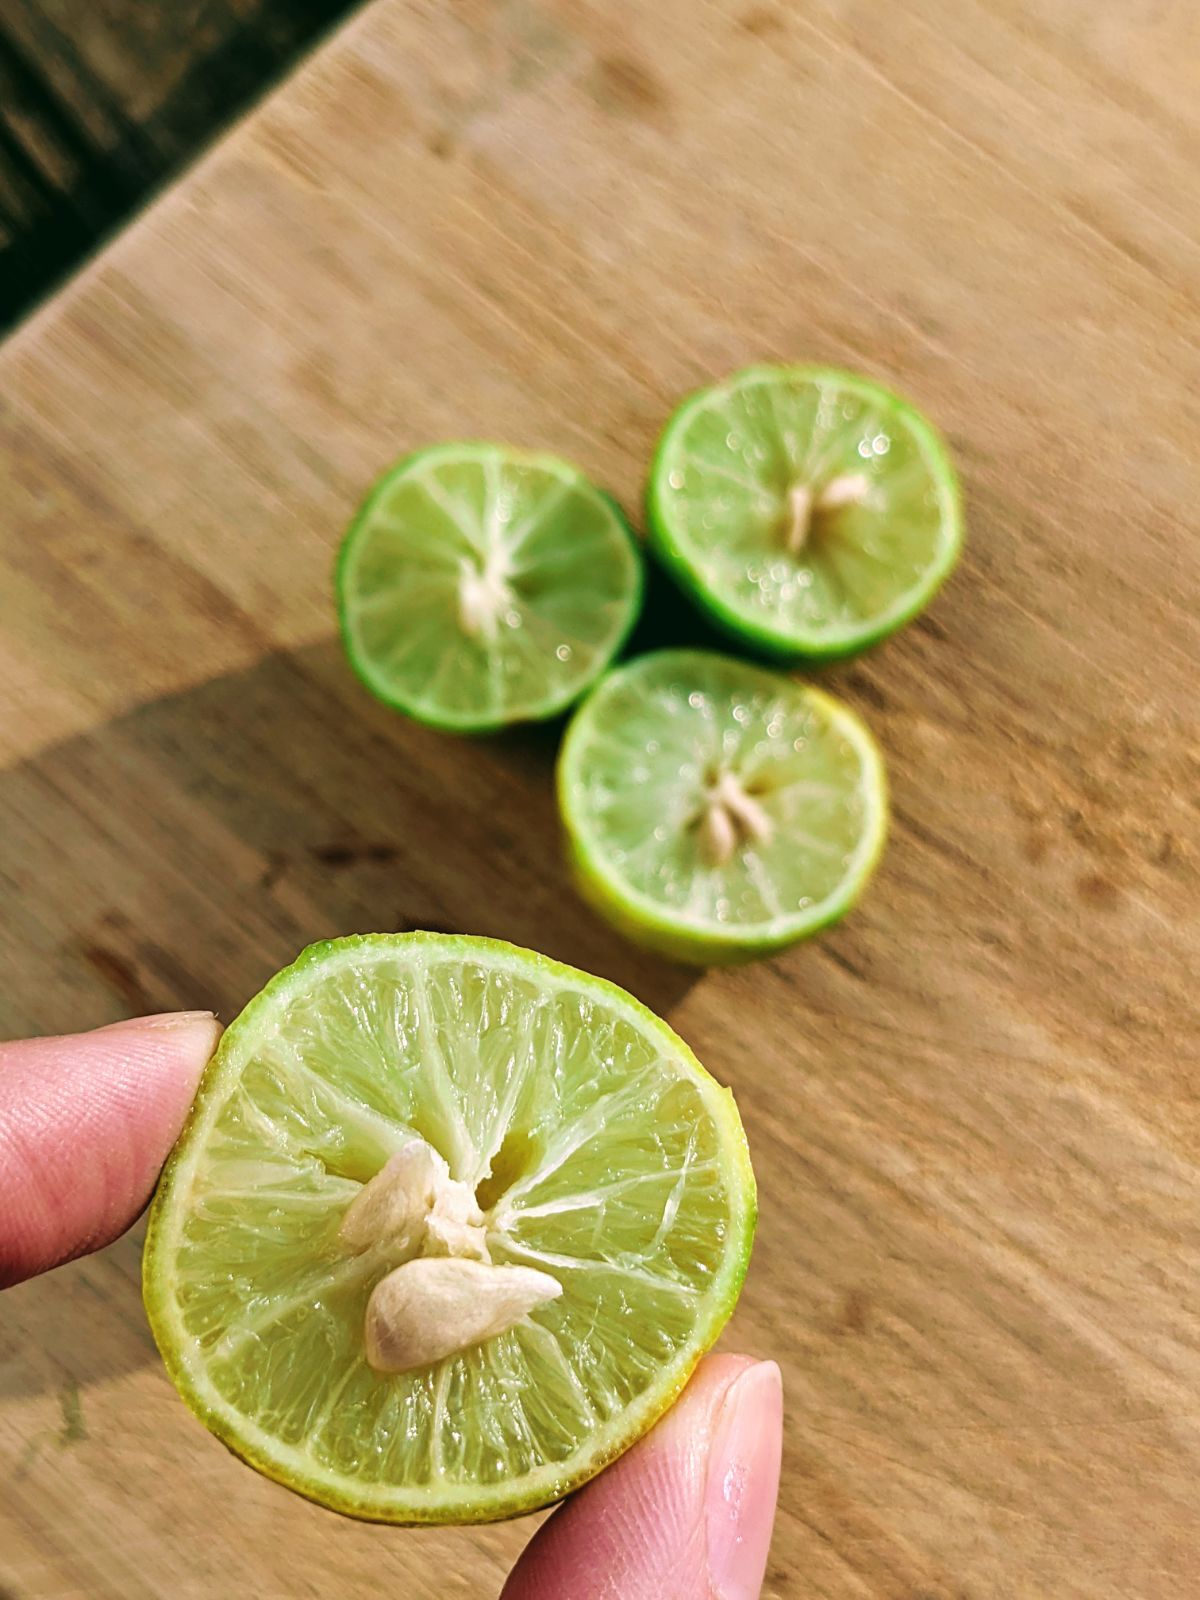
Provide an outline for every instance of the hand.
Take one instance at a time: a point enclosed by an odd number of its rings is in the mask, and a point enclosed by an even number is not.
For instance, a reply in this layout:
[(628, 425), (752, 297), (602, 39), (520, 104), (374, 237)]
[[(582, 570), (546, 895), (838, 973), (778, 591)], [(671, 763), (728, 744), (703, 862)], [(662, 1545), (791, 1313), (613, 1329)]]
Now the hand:
[[(500, 1600), (754, 1600), (760, 1591), (769, 1545), (779, 1474), (782, 1425), (781, 1381), (776, 1364), (725, 1354), (705, 1358), (680, 1400), (651, 1432), (541, 1525), (511, 1573)], [(107, 1245), (127, 1228), (148, 1201), (161, 1166), (176, 1138), (221, 1029), (210, 1013), (178, 1013), (123, 1022), (82, 1035), (0, 1044), (0, 1287)]]

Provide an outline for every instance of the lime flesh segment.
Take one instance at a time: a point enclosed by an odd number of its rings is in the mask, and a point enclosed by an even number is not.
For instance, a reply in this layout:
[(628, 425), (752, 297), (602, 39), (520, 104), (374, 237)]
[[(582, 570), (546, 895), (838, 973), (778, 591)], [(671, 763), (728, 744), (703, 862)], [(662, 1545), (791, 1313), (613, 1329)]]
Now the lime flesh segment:
[(556, 458), (488, 444), (444, 444), (405, 458), (378, 482), (347, 532), (340, 555), (336, 583), (343, 640), (355, 671), (378, 697), (421, 721), (452, 731), (472, 732), (554, 715), (567, 707), (593, 682), (624, 642), (640, 607), (643, 579), (641, 556), (618, 506), (573, 467)]
[[(671, 1029), (615, 986), (495, 940), (416, 934), (347, 938), (312, 947), (267, 986), (225, 1033), (151, 1208), (143, 1287), (154, 1334), (173, 1378), (190, 1407), (241, 1457), (304, 1495), (350, 1515), (391, 1522), (483, 1521), (517, 1514), (563, 1496), (627, 1447), (670, 1403), (733, 1309), (747, 1267), (756, 1198), (744, 1135), (731, 1094), (710, 1078)], [(502, 1334), (417, 1371), (381, 1377), (365, 1360), (362, 1328), (370, 1290), (392, 1267), (385, 1247), (350, 1254), (337, 1235), (348, 1205), (393, 1153), (415, 1136), (429, 1142), (484, 1208), (491, 1261), (549, 1272), (564, 1291)]]
[(816, 661), (852, 655), (886, 636), (922, 610), (956, 562), (963, 538), (959, 490), (945, 445), (930, 424), (905, 401), (870, 380), (824, 367), (753, 367), (689, 398), (670, 420), (658, 447), (648, 489), (648, 520), (653, 547), (668, 568), (718, 624), (744, 642), (778, 658)]
[[(559, 799), (575, 873), (586, 896), (627, 934), (667, 955), (700, 962), (747, 960), (785, 947), (839, 918), (856, 899), (879, 858), (886, 830), (887, 803), (883, 761), (868, 730), (844, 704), (783, 674), (703, 651), (669, 650), (645, 656), (611, 673), (576, 712), (567, 733), (558, 764)], [(713, 811), (721, 825), (713, 848)]]

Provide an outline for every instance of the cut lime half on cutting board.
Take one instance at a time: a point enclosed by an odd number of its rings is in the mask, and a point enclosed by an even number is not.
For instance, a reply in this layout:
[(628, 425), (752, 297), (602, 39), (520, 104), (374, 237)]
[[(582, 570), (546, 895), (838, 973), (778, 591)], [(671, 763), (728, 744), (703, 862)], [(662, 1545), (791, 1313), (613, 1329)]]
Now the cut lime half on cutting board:
[(367, 687), (393, 708), (446, 731), (483, 732), (514, 722), (547, 718), (565, 709), (592, 683), (621, 647), (640, 609), (643, 584), (642, 557), (617, 505), (572, 466), (554, 457), (490, 444), (456, 443), (425, 449), (399, 462), (377, 483), (346, 534), (337, 564), (336, 587), (343, 640), (352, 665)]
[(187, 1404), (235, 1453), (296, 1491), (347, 1514), (389, 1522), (484, 1521), (522, 1513), (566, 1494), (619, 1454), (669, 1406), (733, 1309), (745, 1274), (755, 1219), (755, 1185), (733, 1096), (712, 1079), (668, 1026), (614, 985), (492, 939), (416, 934), (346, 938), (314, 946), (271, 982), (226, 1031), (152, 1205), (144, 1263), (144, 1296), (158, 1346)]
[(610, 673), (573, 716), (558, 761), (558, 793), (573, 868), (585, 896), (631, 937), (671, 957), (703, 963), (752, 959), (786, 947), (836, 920), (855, 902), (878, 860), (885, 837), (887, 809), (884, 767), (877, 745), (860, 719), (843, 702), (780, 673), (708, 652), (669, 649), (636, 660)]
[(868, 379), (828, 368), (760, 366), (748, 369), (687, 399), (668, 422), (653, 462), (646, 503), (652, 546), (677, 579), (719, 625), (746, 644), (780, 658), (819, 661), (852, 655), (888, 635), (921, 610), (950, 571), (962, 545), (960, 493), (946, 447), (931, 425), (908, 403)]

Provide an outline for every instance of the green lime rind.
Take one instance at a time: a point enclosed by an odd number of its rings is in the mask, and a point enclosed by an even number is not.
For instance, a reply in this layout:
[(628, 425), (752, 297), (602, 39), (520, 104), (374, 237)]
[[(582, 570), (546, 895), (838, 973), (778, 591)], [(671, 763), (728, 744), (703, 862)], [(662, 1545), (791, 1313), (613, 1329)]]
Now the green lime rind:
[[(267, 1476), (316, 1503), (358, 1519), (404, 1525), (490, 1522), (520, 1516), (563, 1498), (616, 1459), (669, 1408), (733, 1311), (748, 1267), (757, 1216), (756, 1188), (746, 1139), (731, 1092), (716, 1082), (669, 1026), (631, 996), (609, 982), (499, 940), (416, 932), (402, 935), (357, 935), (315, 943), (272, 979), (229, 1026), (204, 1073), (185, 1126), (167, 1162), (150, 1208), (143, 1260), (143, 1296), (151, 1328), (170, 1377), (190, 1410), (237, 1456)], [(187, 1209), (189, 1186), (204, 1152), (209, 1125), (237, 1084), (258, 1040), (269, 1034), (282, 1009), (334, 963), (352, 966), (364, 956), (400, 951), (452, 957), (567, 983), (616, 1012), (661, 1045), (664, 1057), (699, 1090), (721, 1140), (722, 1170), (731, 1202), (721, 1263), (700, 1303), (691, 1340), (659, 1373), (656, 1380), (610, 1422), (598, 1428), (570, 1458), (517, 1480), (457, 1489), (355, 1485), (350, 1477), (314, 1470), (310, 1455), (273, 1439), (227, 1401), (206, 1378), (201, 1351), (183, 1325), (172, 1266)]]
[[(645, 573), (641, 544), (617, 501), (569, 463), (551, 454), (480, 441), (464, 441), (433, 445), (404, 456), (376, 481), (355, 515), (341, 543), (335, 563), (334, 585), (341, 638), (351, 667), (367, 689), (388, 706), (437, 731), (459, 734), (487, 734), (516, 723), (548, 720), (568, 709), (599, 677), (624, 646), (638, 618), (644, 597)], [(365, 643), (355, 616), (353, 571), (365, 552), (381, 510), (404, 480), (477, 466), (486, 474), (541, 473), (565, 486), (586, 514), (601, 513), (609, 535), (602, 559), (609, 565), (608, 581), (622, 591), (601, 637), (584, 645), (568, 639), (573, 655), (569, 666), (562, 665), (551, 647), (543, 652), (539, 687), (528, 687), (511, 701), (481, 697), (471, 704), (450, 704), (428, 691), (434, 672), (425, 673), (423, 682), (411, 683), (385, 669)], [(570, 586), (577, 591), (581, 608), (587, 606), (596, 571), (577, 561)], [(455, 638), (450, 617), (442, 624), (445, 651), (466, 647), (466, 641)]]
[(634, 905), (628, 897), (615, 891), (608, 877), (569, 835), (566, 863), (581, 897), (623, 936), (649, 952), (685, 965), (724, 967), (745, 965), (774, 956), (840, 922), (859, 902), (883, 849), (885, 836), (882, 832), (873, 857), (867, 862), (863, 875), (836, 903), (830, 902), (820, 919), (811, 920), (800, 932), (771, 935), (709, 935), (684, 926), (644, 903)]
[[(706, 615), (729, 636), (769, 659), (813, 666), (849, 658), (881, 642), (921, 613), (957, 564), (965, 534), (961, 491), (946, 443), (934, 426), (910, 402), (879, 384), (855, 374), (820, 365), (763, 365), (742, 369), (720, 384), (701, 389), (688, 396), (671, 416), (656, 447), (647, 484), (646, 508), (649, 543), (655, 557)], [(828, 384), (875, 407), (884, 418), (909, 430), (923, 457), (941, 511), (938, 547), (923, 567), (918, 580), (898, 592), (886, 608), (860, 622), (812, 630), (797, 625), (782, 627), (754, 613), (723, 585), (705, 574), (702, 556), (690, 548), (678, 515), (679, 497), (669, 480), (684, 449), (684, 438), (697, 415), (741, 388), (757, 384)]]
[[(667, 650), (635, 660), (612, 673), (579, 705), (569, 725), (559, 755), (555, 779), (569, 870), (583, 898), (619, 931), (639, 945), (674, 960), (699, 965), (737, 965), (774, 955), (840, 921), (856, 905), (874, 872), (885, 848), (889, 815), (887, 776), (883, 756), (870, 730), (849, 706), (811, 685), (801, 685), (778, 671), (732, 660), (705, 651)], [(607, 699), (638, 674), (653, 670), (655, 662), (676, 664), (680, 681), (698, 681), (706, 666), (730, 667), (748, 687), (788, 684), (845, 736), (861, 764), (860, 788), (864, 803), (861, 830), (843, 876), (834, 890), (800, 912), (744, 925), (686, 916), (635, 887), (613, 859), (610, 841), (588, 818), (577, 798), (588, 766), (588, 748)]]

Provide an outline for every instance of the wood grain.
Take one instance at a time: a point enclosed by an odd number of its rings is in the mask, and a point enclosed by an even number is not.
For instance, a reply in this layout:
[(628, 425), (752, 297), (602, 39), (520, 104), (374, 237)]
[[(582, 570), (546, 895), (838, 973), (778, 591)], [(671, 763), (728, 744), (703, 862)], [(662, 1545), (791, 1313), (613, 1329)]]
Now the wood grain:
[(151, 5), (129, 0), (5, 0), (0, 10), (0, 330), (4, 330), (214, 135), (277, 79), (281, 72), (351, 8), (347, 0), (189, 0)]
[[(1183, 1600), (1196, 1594), (1200, 1461), (1197, 720), (1198, 12), (1172, 0), (930, 0), (899, 8), (842, 0), (766, 3), (379, 0), (8, 346), (0, 359), (3, 496), (3, 1028), (74, 1029), (143, 1008), (216, 1004), (228, 1016), (309, 938), (420, 924), (501, 934), (616, 978), (663, 1012), (739, 1095), (762, 1184), (762, 1223), (747, 1292), (725, 1342), (782, 1360), (790, 1410), (784, 1482), (766, 1595), (837, 1600)], [(877, 885), (843, 929), (784, 958), (742, 972), (696, 975), (634, 954), (571, 898), (559, 866), (547, 733), (462, 744), (405, 725), (357, 690), (334, 643), (328, 573), (338, 533), (367, 481), (395, 453), (440, 436), (503, 436), (569, 454), (635, 508), (652, 440), (680, 392), (754, 358), (851, 363), (907, 390), (949, 433), (965, 475), (971, 532), (964, 566), (923, 621), (829, 682), (867, 715), (891, 759), (896, 827)], [(311, 1509), (228, 1459), (174, 1398), (143, 1324), (135, 1239), (5, 1297), (0, 1374), (0, 1586), (16, 1596), (480, 1596), (494, 1592), (530, 1526), (408, 1534), (354, 1526)], [(689, 625), (663, 601), (645, 635)]]

